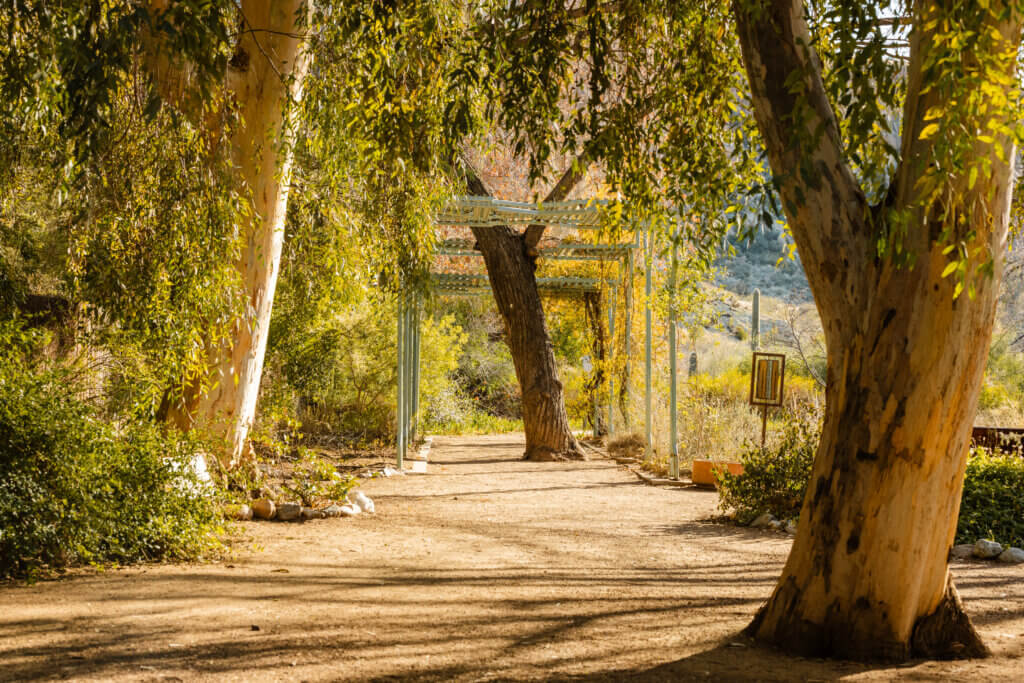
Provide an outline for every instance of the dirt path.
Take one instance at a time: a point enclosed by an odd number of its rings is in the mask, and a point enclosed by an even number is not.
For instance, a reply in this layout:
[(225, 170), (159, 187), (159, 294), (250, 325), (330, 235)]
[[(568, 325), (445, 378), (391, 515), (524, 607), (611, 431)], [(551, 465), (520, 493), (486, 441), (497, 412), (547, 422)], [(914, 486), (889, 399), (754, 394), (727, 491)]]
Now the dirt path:
[(1024, 570), (974, 562), (953, 567), (968, 608), (998, 656), (979, 662), (927, 663), (891, 668), (788, 658), (755, 646), (737, 634), (771, 590), (789, 548), (789, 537), (702, 522), (715, 512), (715, 492), (648, 487), (611, 461), (533, 464), (520, 461), (521, 439), (511, 436), (436, 439), (429, 475), (373, 480), (363, 488), (377, 504), (377, 515), (294, 524), (244, 524), (248, 540), (231, 561), (197, 566), (159, 566), (85, 575), (29, 586), (0, 586), (0, 679), (156, 680), (519, 679), (750, 680), (940, 678), (1011, 680), (1024, 679)]

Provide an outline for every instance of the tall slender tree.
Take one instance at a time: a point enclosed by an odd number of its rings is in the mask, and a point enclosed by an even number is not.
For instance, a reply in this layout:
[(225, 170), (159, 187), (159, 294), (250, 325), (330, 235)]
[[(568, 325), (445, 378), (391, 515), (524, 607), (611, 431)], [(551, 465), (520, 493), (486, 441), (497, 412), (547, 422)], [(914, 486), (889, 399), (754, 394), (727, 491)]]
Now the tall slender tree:
[[(247, 303), (229, 342), (210, 349), (215, 374), (210, 382), (200, 381), (185, 403), (171, 409), (170, 418), (185, 428), (197, 420), (210, 424), (230, 442), (230, 466), (243, 455), (255, 414), (276, 284), (279, 272), (299, 110), (305, 76), (311, 60), (305, 37), (312, 9), (308, 0), (243, 0), (238, 6), (240, 30), (225, 75), (227, 105), (237, 113), (241, 121), (232, 132), (230, 152), (238, 172), (239, 192), (252, 199), (247, 221), (236, 227), (246, 240), (238, 266)], [(164, 78), (175, 78), (173, 69)]]

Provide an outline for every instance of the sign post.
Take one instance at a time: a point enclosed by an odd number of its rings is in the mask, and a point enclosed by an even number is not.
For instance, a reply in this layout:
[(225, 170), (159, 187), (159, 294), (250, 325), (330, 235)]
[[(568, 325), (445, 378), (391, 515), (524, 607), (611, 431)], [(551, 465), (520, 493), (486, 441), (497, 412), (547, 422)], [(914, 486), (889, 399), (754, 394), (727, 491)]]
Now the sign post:
[(752, 357), (751, 386), (749, 403), (754, 406), (760, 406), (762, 410), (762, 432), (761, 447), (764, 448), (766, 439), (767, 412), (769, 407), (777, 407), (782, 405), (784, 388), (785, 354), (754, 352)]

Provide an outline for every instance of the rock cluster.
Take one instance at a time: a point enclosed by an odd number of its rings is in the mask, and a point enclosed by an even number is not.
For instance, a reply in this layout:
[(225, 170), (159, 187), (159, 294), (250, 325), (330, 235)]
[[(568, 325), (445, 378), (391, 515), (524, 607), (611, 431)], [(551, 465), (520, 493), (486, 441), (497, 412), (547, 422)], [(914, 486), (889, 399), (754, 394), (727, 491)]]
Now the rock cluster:
[(782, 531), (791, 535), (795, 535), (797, 528), (797, 524), (796, 520), (781, 520), (774, 517), (771, 513), (765, 512), (754, 519), (749, 525), (754, 528), (770, 529), (776, 531)]
[(224, 510), (225, 517), (235, 520), (273, 520), (287, 522), (303, 522), (315, 519), (343, 517), (349, 517), (364, 513), (375, 513), (375, 503), (361, 491), (356, 491), (341, 504), (331, 504), (321, 508), (308, 507), (295, 502), (284, 502), (276, 503), (268, 498), (261, 498), (248, 505), (225, 505)]
[(1013, 564), (1019, 564), (1024, 563), (1024, 549), (1013, 547), (1005, 547), (997, 542), (985, 539), (979, 539), (973, 544), (962, 544), (953, 546), (950, 552), (950, 558), (964, 560), (971, 558), (994, 560), (1002, 563)]

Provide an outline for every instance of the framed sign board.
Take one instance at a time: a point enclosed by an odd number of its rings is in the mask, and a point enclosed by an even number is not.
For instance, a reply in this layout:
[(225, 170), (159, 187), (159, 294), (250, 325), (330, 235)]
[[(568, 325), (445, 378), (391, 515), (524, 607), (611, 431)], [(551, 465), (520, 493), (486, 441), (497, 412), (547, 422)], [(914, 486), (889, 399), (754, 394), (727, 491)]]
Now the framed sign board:
[(752, 405), (768, 407), (781, 406), (783, 401), (785, 360), (785, 354), (753, 352), (750, 397), (749, 401)]

